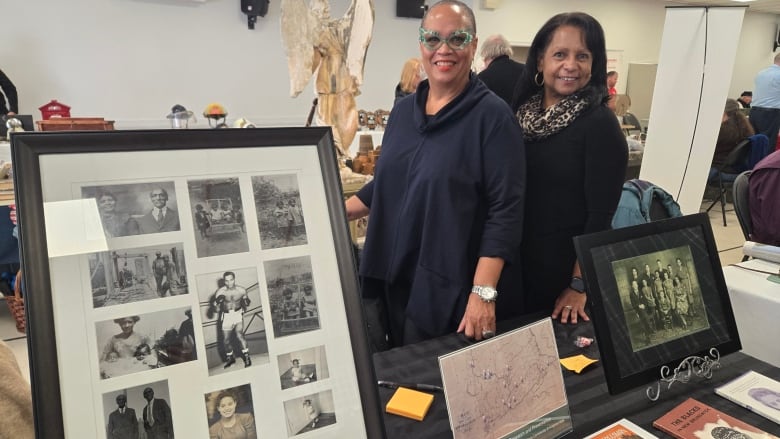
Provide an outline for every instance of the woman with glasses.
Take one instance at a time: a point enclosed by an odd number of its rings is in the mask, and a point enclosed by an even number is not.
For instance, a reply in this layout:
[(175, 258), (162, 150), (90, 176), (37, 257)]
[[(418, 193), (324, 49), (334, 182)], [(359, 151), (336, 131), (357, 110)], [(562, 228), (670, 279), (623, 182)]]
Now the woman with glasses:
[(524, 133), (528, 171), (523, 238), (523, 279), (525, 295), (524, 312), (546, 311), (563, 322), (577, 323), (578, 318), (589, 320), (585, 311), (586, 290), (577, 261), (572, 238), (578, 235), (609, 229), (621, 192), (627, 161), (627, 143), (614, 114), (608, 107), (606, 52), (604, 32), (600, 24), (592, 17), (583, 13), (575, 12), (556, 15), (543, 25), (534, 38), (528, 54), (524, 75), (518, 86), (518, 119)]
[(505, 102), (492, 93), (470, 70), (477, 46), (476, 26), (472, 10), (461, 1), (445, 0), (432, 5), (423, 19), (419, 34), (421, 61), (428, 78), (420, 83), (414, 95), (401, 100), (391, 113), (374, 179), (346, 202), (348, 218), (356, 219), (371, 213), (360, 266), (364, 299), (385, 307), (391, 345), (398, 346), (457, 331), (478, 340), (494, 335), (496, 317), (504, 317), (504, 312), (519, 312), (512, 304), (520, 296), (519, 284), (513, 276), (521, 234), (525, 168), (522, 133)]

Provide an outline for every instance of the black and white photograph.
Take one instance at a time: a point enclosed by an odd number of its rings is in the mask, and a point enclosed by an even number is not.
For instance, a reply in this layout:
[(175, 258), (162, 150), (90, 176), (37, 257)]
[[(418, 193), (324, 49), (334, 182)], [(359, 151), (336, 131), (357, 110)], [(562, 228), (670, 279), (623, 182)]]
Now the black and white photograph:
[(626, 327), (629, 331), (632, 347), (634, 352), (670, 341), (709, 328), (709, 323), (704, 307), (700, 285), (689, 246), (682, 246), (612, 262), (612, 267), (622, 304)]
[(247, 252), (249, 249), (246, 231), (244, 211), (238, 178), (219, 178), (221, 179), (189, 180), (187, 184), (189, 193), (192, 219), (195, 228), (194, 233), (198, 258)]
[(286, 389), (304, 385), (310, 383), (329, 378), (330, 374), (326, 355), (325, 346), (318, 346), (279, 355), (277, 358), (280, 375), (281, 388)]
[(106, 379), (173, 365), (195, 360), (197, 357), (193, 334), (192, 311), (189, 306), (137, 315), (124, 315), (111, 320), (101, 321), (95, 324), (97, 339), (100, 374), (102, 379)]
[(172, 181), (98, 186), (87, 186), (82, 188), (82, 197), (87, 198), (94, 198), (97, 203), (98, 210), (105, 234), (107, 238), (176, 231), (180, 231), (180, 224), (174, 184)]
[(316, 330), (320, 328), (318, 303), (312, 275), (311, 261), (309, 256), (297, 257), (264, 262), (274, 336), (279, 337)]
[(167, 380), (107, 392), (102, 395), (104, 416), (106, 427), (107, 439), (174, 439), (174, 433), (169, 389)]
[(98, 308), (179, 295), (188, 294), (187, 274), (182, 243), (176, 243), (92, 253), (88, 257), (89, 271), (92, 293), (93, 307)]
[(293, 173), (283, 175), (277, 175), (257, 176), (252, 178), (254, 197), (262, 248), (270, 249), (308, 244), (303, 207), (301, 203), (300, 193), (297, 176)]
[(248, 267), (205, 274), (196, 276), (196, 282), (201, 309), (202, 329), (209, 375), (215, 375), (242, 369), (255, 365), (267, 364), (269, 360), (265, 323), (256, 267)]
[(332, 425), (337, 422), (333, 397), (331, 389), (321, 392), (286, 401), (284, 403), (284, 407), (287, 421), (288, 437), (291, 437), (314, 430)]
[(208, 433), (210, 439), (257, 439), (258, 435), (256, 425), (250, 384), (238, 386), (215, 391), (205, 394), (205, 404), (209, 428)]
[(592, 319), (609, 392), (615, 394), (658, 379), (660, 367), (666, 366), (672, 370), (689, 356), (710, 355), (713, 348), (723, 355), (739, 350), (741, 346), (710, 222), (705, 212), (622, 228), (576, 236), (574, 242), (591, 303)]

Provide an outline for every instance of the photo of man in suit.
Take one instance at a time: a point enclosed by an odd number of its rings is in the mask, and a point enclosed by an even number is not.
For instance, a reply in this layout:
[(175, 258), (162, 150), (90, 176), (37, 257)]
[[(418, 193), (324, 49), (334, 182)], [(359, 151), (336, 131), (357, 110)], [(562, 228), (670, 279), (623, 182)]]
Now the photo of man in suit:
[(139, 435), (138, 421), (134, 409), (126, 407), (127, 399), (126, 394), (120, 394), (116, 396), (117, 410), (110, 413), (107, 428), (107, 434), (109, 439), (137, 439)]
[(161, 187), (156, 187), (150, 191), (150, 198), (153, 208), (143, 216), (137, 219), (140, 234), (157, 233), (175, 231), (180, 231), (180, 226), (178, 213), (171, 208), (166, 206), (168, 199), (168, 194), (166, 190)]
[(170, 439), (174, 438), (173, 428), (171, 415), (171, 411), (167, 403), (164, 399), (154, 399), (154, 390), (150, 387), (146, 387), (143, 392), (143, 396), (148, 402), (143, 411), (143, 416), (144, 426), (148, 439)]

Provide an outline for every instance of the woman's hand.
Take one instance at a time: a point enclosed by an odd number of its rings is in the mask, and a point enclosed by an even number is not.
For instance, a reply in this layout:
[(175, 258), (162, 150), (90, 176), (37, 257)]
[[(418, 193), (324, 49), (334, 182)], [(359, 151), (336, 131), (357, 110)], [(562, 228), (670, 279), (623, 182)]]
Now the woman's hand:
[(572, 324), (578, 323), (578, 317), (585, 321), (589, 321), (589, 318), (584, 309), (587, 301), (587, 295), (579, 292), (567, 287), (559, 296), (556, 300), (554, 308), (551, 317), (555, 320), (560, 316), (561, 323), (566, 323), (570, 320)]
[(466, 309), (457, 331), (459, 333), (463, 332), (468, 338), (472, 338), (479, 341), (485, 338), (489, 338), (495, 335), (496, 327), (495, 306), (495, 302), (485, 302), (476, 294), (470, 293)]

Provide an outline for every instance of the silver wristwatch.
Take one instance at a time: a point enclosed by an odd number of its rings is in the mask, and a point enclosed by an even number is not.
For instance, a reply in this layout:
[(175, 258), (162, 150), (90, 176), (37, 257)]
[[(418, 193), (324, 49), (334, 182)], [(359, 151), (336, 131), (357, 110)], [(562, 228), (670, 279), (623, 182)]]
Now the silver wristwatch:
[(471, 292), (479, 296), (483, 302), (493, 302), (497, 299), (498, 293), (496, 289), (490, 286), (474, 285), (471, 290)]

